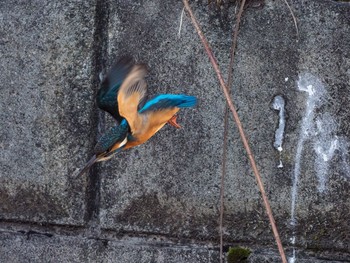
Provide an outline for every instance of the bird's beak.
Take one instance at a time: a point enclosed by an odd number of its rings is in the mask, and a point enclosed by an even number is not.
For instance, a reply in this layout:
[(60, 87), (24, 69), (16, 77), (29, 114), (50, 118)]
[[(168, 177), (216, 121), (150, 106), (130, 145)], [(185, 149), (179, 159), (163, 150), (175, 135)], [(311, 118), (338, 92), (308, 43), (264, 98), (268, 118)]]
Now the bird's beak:
[(95, 154), (85, 165), (79, 172), (75, 177), (78, 177), (86, 173), (94, 163), (98, 161), (98, 158)]

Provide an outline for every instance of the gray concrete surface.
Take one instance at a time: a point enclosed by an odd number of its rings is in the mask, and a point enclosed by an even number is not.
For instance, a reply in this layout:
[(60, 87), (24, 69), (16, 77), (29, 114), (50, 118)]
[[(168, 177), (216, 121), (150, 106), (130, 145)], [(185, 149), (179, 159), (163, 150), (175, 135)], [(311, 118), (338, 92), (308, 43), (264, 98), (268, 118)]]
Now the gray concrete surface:
[(186, 263), (203, 262), (218, 262), (217, 251), (203, 247), (195, 246), (172, 246), (166, 245), (150, 246), (137, 239), (123, 239), (119, 241), (98, 240), (85, 238), (79, 236), (59, 237), (50, 237), (38, 234), (32, 234), (28, 237), (19, 233), (2, 233), (0, 250), (1, 256), (1, 262), (141, 262), (182, 262)]
[(1, 41), (0, 50), (1, 54), (0, 71), (1, 82), (0, 127), (0, 156), (1, 174), (0, 195), (2, 202), (0, 213), (2, 219), (64, 224), (83, 224), (84, 218), (86, 185), (84, 179), (73, 181), (68, 176), (86, 160), (95, 138), (94, 107), (93, 97), (95, 88), (92, 84), (94, 73), (93, 61), (94, 23), (95, 10), (93, 1), (78, 2), (74, 1), (56, 1), (48, 3), (41, 1), (1, 1), (0, 29)]
[[(0, 77), (1, 81), (0, 126), (0, 262), (50, 262), (59, 259), (63, 262), (218, 262), (218, 230), (219, 192), (222, 156), (224, 99), (211, 66), (188, 17), (184, 15), (180, 38), (178, 34), (182, 6), (181, 1), (64, 1), (2, 1), (0, 7)], [(298, 20), (299, 36), (298, 40), (290, 12), (283, 1), (266, 0), (264, 6), (248, 8), (243, 16), (237, 51), (232, 94), (263, 178), (280, 233), (289, 257), (296, 251), (297, 262), (350, 262), (349, 212), (350, 176), (349, 139), (350, 29), (349, 4), (335, 1), (289, 1)], [(149, 65), (149, 96), (160, 93), (184, 93), (197, 96), (200, 104), (194, 109), (181, 110), (178, 121), (184, 127), (178, 130), (167, 125), (146, 144), (122, 153), (106, 163), (100, 164), (82, 178), (70, 177), (89, 158), (97, 136), (114, 122), (109, 116), (101, 114), (96, 107), (94, 97), (98, 87), (98, 77), (118, 56), (128, 54)], [(231, 243), (249, 247), (254, 251), (249, 262), (280, 262), (273, 237), (252, 172), (234, 124), (230, 117), (228, 169), (225, 185), (225, 250)], [(192, 6), (225, 75), (228, 66), (234, 5), (229, 4), (219, 12), (205, 1), (193, 1)], [(270, 105), (277, 94), (285, 99), (286, 125), (281, 156), (273, 145), (280, 116)], [(314, 96), (298, 90), (298, 80), (307, 74), (325, 89), (316, 105), (307, 119), (308, 103)], [(294, 185), (297, 167), (296, 163), (300, 164), (299, 184)], [(292, 213), (292, 189), (296, 192), (295, 209)], [(284, 168), (277, 168), (280, 158)], [(294, 213), (295, 227), (290, 223)], [(302, 135), (306, 125), (307, 135)]]

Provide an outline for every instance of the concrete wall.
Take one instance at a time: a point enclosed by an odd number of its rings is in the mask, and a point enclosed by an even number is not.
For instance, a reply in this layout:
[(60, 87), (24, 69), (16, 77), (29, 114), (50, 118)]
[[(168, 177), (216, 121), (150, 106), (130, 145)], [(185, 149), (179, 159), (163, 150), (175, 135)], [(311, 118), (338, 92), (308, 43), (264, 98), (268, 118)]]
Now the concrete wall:
[[(182, 1), (80, 1), (68, 0), (62, 1), (19, 0), (0, 2), (0, 97), (0, 262), (100, 262), (218, 262), (218, 218), (225, 101), (213, 70), (188, 17), (184, 16), (180, 37), (178, 33), (182, 7)], [(348, 153), (350, 144), (350, 95), (350, 4), (338, 1), (289, 1), (298, 20), (299, 38), (285, 1), (266, 0), (264, 4), (247, 8), (242, 21), (236, 56), (232, 94), (263, 178), (283, 243), (290, 258), (296, 253), (297, 262), (350, 262), (350, 158)], [(200, 104), (194, 109), (181, 111), (178, 117), (183, 129), (166, 126), (146, 144), (124, 152), (107, 162), (95, 166), (88, 175), (78, 178), (70, 176), (88, 160), (97, 137), (113, 123), (112, 119), (98, 110), (94, 101), (99, 82), (99, 74), (105, 72), (117, 57), (126, 53), (149, 65), (149, 94), (166, 93), (184, 93), (197, 96)], [(231, 245), (247, 246), (254, 250), (249, 262), (279, 262), (275, 243), (250, 166), (234, 123), (230, 118), (228, 168), (225, 185), (225, 250)], [(191, 4), (225, 75), (227, 70), (235, 4), (227, 4), (220, 12), (205, 1), (196, 1)], [(285, 101), (284, 114), (285, 126), (281, 153), (273, 146), (281, 115), (272, 106), (275, 95), (281, 95)]]

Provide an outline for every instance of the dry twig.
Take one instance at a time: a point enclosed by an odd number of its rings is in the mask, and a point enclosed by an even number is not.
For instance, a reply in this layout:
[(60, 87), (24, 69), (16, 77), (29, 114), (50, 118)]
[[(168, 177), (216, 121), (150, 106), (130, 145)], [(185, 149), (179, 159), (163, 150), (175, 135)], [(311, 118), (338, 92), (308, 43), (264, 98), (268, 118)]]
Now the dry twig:
[(288, 8), (289, 9), (293, 19), (296, 30), (297, 41), (299, 38), (299, 32), (296, 18), (292, 10), (290, 5), (289, 4), (287, 0), (284, 0), (284, 1), (286, 4)]
[[(229, 110), (227, 102), (225, 106), (224, 123), (224, 136), (223, 134), (224, 141), (223, 145), (222, 168), (221, 182), (220, 193), (220, 216), (219, 220), (220, 242), (220, 262), (223, 263), (223, 226), (224, 204), (224, 190), (225, 186), (224, 184), (226, 172), (227, 147), (228, 133), (228, 114)], [(236, 17), (236, 21), (235, 26), (233, 30), (232, 44), (230, 54), (230, 61), (228, 71), (228, 75), (227, 86), (229, 90), (232, 85), (232, 81), (234, 58), (238, 35), (240, 22), (246, 0), (242, 0), (239, 11)]]
[(238, 115), (229, 93), (228, 89), (224, 81), (218, 65), (210, 47), (205, 37), (202, 32), (196, 19), (189, 5), (188, 0), (183, 0), (184, 5), (199, 36), (207, 53), (209, 58), (216, 73), (221, 87), (223, 91), (229, 107), (233, 115), (233, 117), (237, 125), (241, 139), (246, 150), (249, 159), (261, 193), (265, 207), (266, 211), (268, 215), (273, 232), (283, 263), (287, 263), (286, 257), (283, 248), (279, 235), (272, 212), (265, 190), (251, 150), (250, 148), (241, 123)]

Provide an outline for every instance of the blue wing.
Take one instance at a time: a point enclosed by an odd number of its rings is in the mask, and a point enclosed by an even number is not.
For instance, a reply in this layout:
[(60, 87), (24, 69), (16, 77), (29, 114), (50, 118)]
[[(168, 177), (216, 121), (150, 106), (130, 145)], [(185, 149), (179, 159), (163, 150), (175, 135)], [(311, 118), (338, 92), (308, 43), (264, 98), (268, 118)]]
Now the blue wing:
[(120, 123), (123, 119), (119, 113), (117, 97), (118, 90), (125, 79), (130, 72), (133, 66), (133, 62), (132, 58), (126, 56), (119, 59), (115, 65), (111, 68), (107, 75), (102, 82), (96, 98), (97, 104), (99, 108), (109, 113)]
[(197, 101), (196, 97), (192, 96), (183, 95), (165, 94), (161, 94), (148, 101), (141, 109), (138, 113), (146, 113), (150, 111), (156, 111), (173, 108), (177, 107), (178, 108), (182, 108), (193, 107), (196, 105)]

